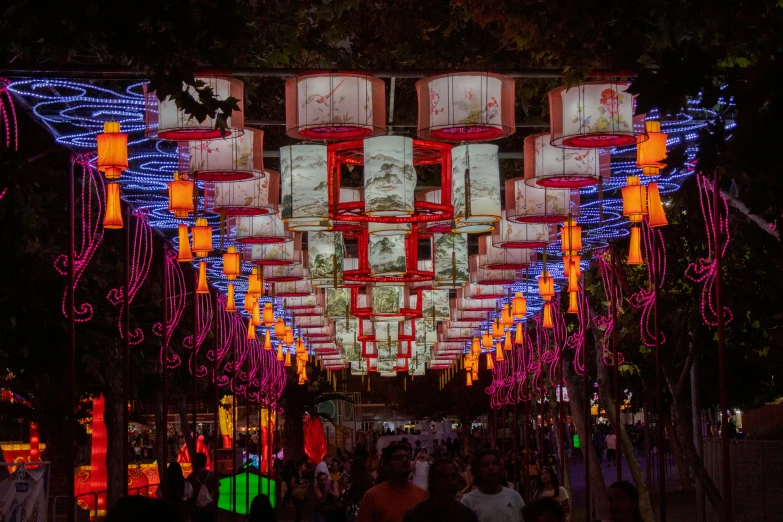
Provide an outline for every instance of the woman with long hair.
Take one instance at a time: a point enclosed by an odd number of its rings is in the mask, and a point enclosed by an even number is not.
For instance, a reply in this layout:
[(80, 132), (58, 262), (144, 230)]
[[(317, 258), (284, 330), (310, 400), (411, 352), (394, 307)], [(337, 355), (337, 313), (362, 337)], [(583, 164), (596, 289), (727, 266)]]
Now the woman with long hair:
[(637, 490), (634, 485), (627, 481), (623, 480), (613, 483), (609, 488), (608, 493), (608, 497), (610, 512), (610, 522), (641, 522), (642, 520), (639, 505), (639, 495)]
[(534, 499), (543, 498), (552, 498), (560, 504), (564, 513), (566, 522), (570, 522), (571, 518), (571, 510), (570, 499), (567, 490), (563, 487), (559, 485), (559, 480), (554, 469), (550, 467), (543, 467), (537, 480), (537, 486), (533, 496)]

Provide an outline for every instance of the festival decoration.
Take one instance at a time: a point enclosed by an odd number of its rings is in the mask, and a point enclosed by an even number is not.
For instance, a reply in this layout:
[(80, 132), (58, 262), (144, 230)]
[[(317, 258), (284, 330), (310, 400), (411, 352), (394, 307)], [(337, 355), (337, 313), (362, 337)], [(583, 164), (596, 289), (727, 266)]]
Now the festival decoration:
[[(331, 229), (332, 225), (329, 221), (328, 192), (327, 147), (319, 145), (293, 145), (280, 148), (282, 195), (282, 219), (291, 226), (296, 226), (298, 231), (315, 231)], [(294, 181), (296, 181), (296, 190), (294, 190)]]
[(666, 152), (666, 147), (668, 135), (661, 132), (661, 122), (656, 120), (649, 120), (645, 121), (646, 140), (643, 134), (637, 135), (637, 149), (636, 164), (637, 168), (641, 168), (644, 175), (651, 176), (657, 176), (665, 166)]
[[(648, 260), (646, 264), (649, 284), (647, 288), (641, 288), (635, 293), (628, 297), (628, 301), (634, 308), (642, 310), (640, 321), (640, 334), (642, 343), (650, 348), (656, 346), (653, 319), (654, 308), (656, 296), (653, 285), (657, 285), (660, 290), (663, 286), (666, 274), (666, 249), (661, 231), (651, 228), (648, 223), (644, 223), (641, 228), (643, 242), (648, 253)], [(665, 332), (660, 332), (660, 345), (666, 342)], [(607, 289), (607, 294), (611, 293)]]
[(234, 284), (231, 283), (227, 285), (227, 294), (225, 308), (225, 312), (231, 313), (235, 313), (237, 311), (235, 301), (235, 289)]
[(187, 224), (178, 224), (178, 260), (180, 263), (193, 261), (193, 255), (191, 249), (188, 228)]
[(207, 281), (206, 271), (207, 265), (206, 261), (200, 261), (198, 265), (199, 268), (198, 273), (198, 279), (196, 291), (197, 294), (209, 294), (209, 287)]
[(626, 263), (629, 265), (639, 265), (643, 264), (643, 260), (641, 250), (641, 235), (639, 226), (633, 226), (630, 231), (630, 238), (628, 258)]
[(495, 222), (499, 221), (501, 217), (498, 154), (497, 145), (477, 144), (479, 145), (461, 145), (453, 148), (451, 153), (452, 167), (452, 198), (454, 209), (455, 232), (468, 233), (481, 233), (493, 230)]
[(239, 110), (233, 111), (225, 120), (225, 135), (222, 135), (215, 119), (209, 116), (200, 122), (180, 109), (176, 101), (169, 98), (159, 101), (155, 92), (147, 91), (148, 84), (144, 84), (144, 106), (145, 136), (174, 141), (209, 140), (228, 136), (239, 137), (244, 133), (244, 85), (240, 80), (217, 76), (197, 76), (193, 85), (184, 86), (186, 93), (196, 99), (199, 97), (199, 91), (208, 89), (221, 101), (235, 101)]
[(279, 175), (276, 171), (266, 170), (259, 178), (249, 180), (226, 182), (213, 182), (205, 184), (204, 199), (205, 211), (219, 213), (225, 216), (237, 215), (242, 216), (250, 216), (274, 213), (278, 211)]
[(106, 210), (103, 225), (103, 229), (123, 229), (123, 223), (120, 196), (120, 185), (116, 183), (108, 183), (106, 186)]
[(369, 216), (384, 217), (396, 217), (409, 215), (414, 212), (414, 194), (416, 186), (416, 174), (413, 163), (413, 139), (401, 136), (387, 136), (364, 139), (364, 189), (365, 211)]
[(204, 257), (209, 255), (213, 249), (213, 243), (212, 226), (209, 226), (206, 218), (198, 218), (191, 230), (193, 239), (192, 250), (195, 257)]
[(491, 234), (493, 247), (497, 247), (514, 249), (519, 248), (526, 248), (530, 249), (546, 247), (550, 240), (549, 226), (545, 223), (518, 223), (510, 221), (506, 219), (506, 210), (501, 210), (501, 219)]
[(419, 110), (417, 134), (422, 138), (459, 142), (485, 141), (509, 136), (515, 132), (514, 111), (514, 80), (509, 77), (493, 73), (467, 72), (458, 72), (425, 78), (416, 83)]
[(634, 96), (627, 92), (629, 84), (618, 82), (588, 82), (572, 87), (557, 87), (549, 92), (550, 127), (551, 131), (551, 144), (556, 147), (579, 148), (596, 148), (617, 147), (631, 145), (644, 138), (635, 136), (633, 123), (634, 105)]
[(529, 185), (554, 189), (572, 189), (585, 187), (597, 184), (601, 178), (610, 178), (610, 155), (608, 149), (568, 149), (560, 148), (550, 145), (550, 133), (541, 133), (530, 135), (524, 139), (524, 162), (525, 183)]
[(433, 237), (434, 281), (431, 285), (435, 288), (445, 289), (452, 288), (462, 288), (470, 279), (468, 256), (468, 243), (466, 234), (453, 233), (443, 234), (435, 233)]
[(239, 216), (227, 219), (228, 237), (240, 243), (279, 243), (289, 241), (293, 239), (293, 233), (286, 230), (285, 222), (281, 218), (279, 213), (274, 214), (247, 216)]
[(654, 228), (668, 225), (668, 223), (661, 199), (658, 183), (656, 182), (652, 182), (647, 185), (648, 211), (648, 220), (647, 222), (650, 227)]
[(647, 187), (641, 185), (639, 177), (635, 176), (629, 176), (626, 181), (626, 186), (621, 188), (623, 203), (623, 216), (628, 217), (631, 223), (637, 223), (641, 222), (644, 216), (648, 215), (647, 198)]
[(564, 220), (571, 216), (579, 216), (579, 197), (576, 191), (572, 194), (570, 190), (543, 188), (526, 184), (523, 177), (506, 180), (505, 191), (506, 206), (505, 204), (506, 217), (508, 221), (520, 223), (553, 223)]
[(223, 263), (222, 272), (225, 277), (228, 281), (234, 281), (241, 273), (241, 264), (240, 255), (237, 251), (236, 246), (231, 245), (227, 248), (227, 252), (223, 253), (222, 259)]
[(96, 135), (97, 145), (97, 171), (104, 173), (106, 180), (116, 180), (120, 178), (123, 171), (128, 168), (128, 135), (124, 133), (120, 132), (120, 124), (116, 122), (106, 122), (103, 127), (103, 133)]
[(245, 128), (243, 135), (185, 142), (180, 142), (178, 147), (179, 167), (181, 171), (193, 174), (199, 181), (212, 182), (233, 182), (260, 178), (264, 177), (263, 146), (264, 132), (257, 129)]

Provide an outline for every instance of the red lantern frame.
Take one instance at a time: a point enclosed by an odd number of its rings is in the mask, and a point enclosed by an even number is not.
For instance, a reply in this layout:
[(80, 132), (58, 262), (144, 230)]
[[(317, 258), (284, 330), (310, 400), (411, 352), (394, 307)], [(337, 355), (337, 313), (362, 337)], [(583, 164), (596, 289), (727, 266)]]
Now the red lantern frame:
[(427, 271), (419, 270), (418, 263), (418, 242), (419, 236), (417, 227), (412, 227), (412, 232), (405, 237), (406, 264), (406, 273), (400, 277), (384, 276), (373, 276), (369, 264), (368, 253), (369, 233), (366, 228), (356, 233), (345, 233), (347, 237), (356, 237), (358, 244), (358, 270), (343, 270), (343, 280), (347, 283), (419, 283), (434, 280), (434, 271)]

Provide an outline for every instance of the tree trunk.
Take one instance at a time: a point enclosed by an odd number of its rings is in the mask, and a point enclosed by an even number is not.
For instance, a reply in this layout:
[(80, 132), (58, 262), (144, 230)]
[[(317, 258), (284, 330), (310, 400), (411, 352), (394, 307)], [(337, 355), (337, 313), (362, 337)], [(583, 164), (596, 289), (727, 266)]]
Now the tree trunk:
[(196, 454), (196, 447), (194, 435), (191, 431), (191, 427), (188, 421), (189, 421), (187, 403), (187, 399), (185, 395), (180, 395), (177, 400), (178, 412), (180, 419), (180, 424), (186, 443), (190, 457), (192, 463)]
[(167, 450), (168, 443), (167, 420), (167, 412), (164, 412), (163, 405), (164, 401), (162, 388), (158, 388), (156, 395), (155, 416), (156, 435), (155, 446), (155, 450), (157, 458), (159, 476), (162, 489), (166, 492), (167, 480), (167, 468), (168, 462), (162, 457)]
[(122, 370), (118, 346), (114, 346), (107, 351), (105, 380), (107, 384), (105, 396), (105, 412), (104, 416), (107, 433), (107, 448), (106, 457), (107, 479), (107, 497), (106, 504), (107, 510), (124, 495), (124, 490), (128, 475), (127, 469), (123, 469), (123, 454), (128, 451), (127, 444), (127, 426), (123, 426), (123, 408), (128, 406), (123, 404), (122, 379)]
[(613, 399), (612, 389), (610, 385), (608, 366), (599, 361), (597, 363), (598, 371), (599, 396), (601, 403), (617, 433), (618, 440), (622, 445), (622, 454), (628, 466), (639, 494), (639, 508), (644, 522), (654, 522), (655, 518), (649, 491), (634, 451), (634, 449), (624, 425), (619, 422)]
[(584, 377), (575, 375), (571, 365), (564, 365), (564, 374), (569, 392), (569, 398), (573, 420), (580, 439), (583, 452), (590, 451), (590, 480), (591, 484), (590, 493), (597, 511), (597, 518), (604, 520), (609, 518), (608, 492), (598, 458), (591, 440), (589, 429), (589, 419), (585, 419), (585, 401), (590, 399), (582, 395)]
[[(570, 492), (571, 491), (570, 476), (567, 456), (565, 452), (565, 444), (563, 444), (563, 455), (560, 454), (561, 424), (561, 412), (560, 408), (564, 408), (564, 405), (558, 402), (558, 398), (555, 386), (549, 388), (549, 395), (550, 413), (551, 417), (554, 421), (553, 430), (552, 429), (553, 436), (552, 441), (554, 450), (559, 456), (563, 463), (563, 472), (560, 478), (560, 484)], [(564, 417), (562, 427), (564, 437), (567, 437), (567, 429)]]
[(462, 433), (461, 435), (463, 447), (463, 455), (467, 455), (471, 454), (470, 449), (471, 425), (473, 419), (460, 418), (460, 422)]
[(675, 457), (677, 467), (680, 478), (681, 490), (691, 490), (691, 484), (685, 464), (681, 444), (678, 437), (677, 431), (671, 420), (670, 412), (666, 412), (668, 414), (663, 416), (664, 426), (668, 434), (669, 439), (671, 443), (673, 453)]

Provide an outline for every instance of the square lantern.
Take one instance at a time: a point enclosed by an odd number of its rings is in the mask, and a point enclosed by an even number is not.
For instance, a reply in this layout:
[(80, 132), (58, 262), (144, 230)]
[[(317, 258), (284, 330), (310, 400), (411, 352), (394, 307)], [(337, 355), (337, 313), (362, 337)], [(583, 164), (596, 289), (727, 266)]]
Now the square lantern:
[(452, 200), (454, 207), (455, 232), (472, 233), (481, 233), (493, 230), (493, 224), (501, 219), (501, 207), (499, 179), (498, 146), (485, 144), (463, 145), (455, 147), (451, 150), (452, 162)]
[(579, 215), (579, 195), (578, 191), (544, 188), (536, 186), (530, 186), (526, 184), (524, 178), (514, 178), (506, 181), (505, 189), (506, 209), (506, 218), (510, 221), (520, 223), (553, 223), (566, 220), (569, 216), (575, 217)]
[(262, 177), (255, 179), (241, 181), (217, 183), (211, 182), (205, 184), (204, 197), (204, 209), (209, 212), (221, 213), (227, 216), (251, 216), (277, 213), (278, 208), (279, 190), (279, 173), (267, 169)]
[(626, 91), (630, 84), (626, 82), (588, 82), (570, 88), (559, 87), (549, 91), (551, 144), (556, 147), (579, 148), (603, 148), (628, 146), (637, 143), (633, 122), (635, 106), (635, 96)]
[(384, 136), (364, 139), (364, 197), (366, 214), (377, 217), (399, 217), (414, 214), (414, 197), (416, 185), (416, 173), (413, 163), (413, 139), (400, 136)]
[(246, 128), (242, 136), (184, 142), (179, 143), (179, 170), (193, 174), (199, 181), (218, 182), (229, 182), (246, 180), (263, 177), (264, 173), (263, 148), (264, 132), (258, 129)]
[(282, 219), (291, 225), (300, 224), (307, 224), (307, 231), (326, 230), (332, 228), (329, 219), (329, 207), (327, 157), (327, 147), (319, 145), (294, 145), (282, 147), (280, 151), (282, 195)]
[[(221, 136), (221, 131), (217, 128), (215, 119), (207, 116), (202, 123), (178, 108), (175, 101), (169, 98), (159, 101), (155, 92), (148, 92), (148, 84), (144, 84), (145, 116), (145, 136), (150, 137), (155, 137), (159, 139), (176, 141), (209, 140), (227, 137), (238, 137), (244, 133), (244, 114), (243, 110), (244, 90), (243, 82), (232, 78), (216, 76), (197, 76), (194, 81), (203, 83), (203, 87), (209, 87), (217, 98), (224, 101), (231, 97), (236, 98), (239, 111), (233, 111), (226, 121), (226, 136)], [(191, 96), (198, 99), (198, 93), (194, 87), (183, 85)]]
[(433, 236), (434, 278), (432, 286), (439, 289), (460, 288), (466, 284), (470, 278), (468, 258), (468, 243), (466, 234), (452, 233), (444, 234), (436, 233)]
[(556, 189), (576, 189), (597, 184), (601, 177), (608, 179), (610, 175), (610, 156), (609, 149), (569, 149), (556, 147), (550, 144), (550, 133), (541, 133), (526, 137), (524, 141), (524, 167), (525, 181), (528, 185)]
[(350, 140), (385, 134), (385, 85), (382, 80), (367, 75), (346, 73), (318, 73), (290, 78), (285, 84), (286, 100), (286, 133), (292, 138), (322, 140)]
[(459, 72), (424, 78), (416, 84), (419, 112), (417, 133), (420, 138), (457, 142), (469, 142), (493, 140), (509, 136), (515, 132), (514, 109), (515, 81), (511, 78), (500, 74), (482, 72)]

